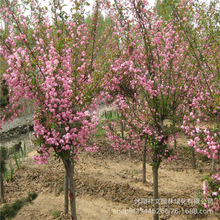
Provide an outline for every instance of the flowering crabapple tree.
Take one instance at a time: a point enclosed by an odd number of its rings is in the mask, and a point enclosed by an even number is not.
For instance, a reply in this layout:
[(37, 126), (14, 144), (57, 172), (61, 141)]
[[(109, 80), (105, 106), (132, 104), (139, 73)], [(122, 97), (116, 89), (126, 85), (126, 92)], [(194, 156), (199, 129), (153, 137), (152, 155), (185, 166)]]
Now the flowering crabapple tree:
[[(9, 33), (7, 37), (3, 37), (4, 27), (2, 27), (0, 38), (1, 42), (0, 51), (8, 65), (4, 77), (9, 87), (9, 104), (4, 112), (1, 116), (1, 122), (4, 123), (7, 113), (11, 120), (16, 117), (23, 109), (19, 107), (19, 102), (22, 98), (35, 100), (34, 125), (34, 135), (39, 146), (38, 151), (39, 155), (33, 158), (40, 164), (47, 163), (52, 151), (54, 152), (55, 156), (61, 159), (64, 165), (69, 181), (70, 191), (69, 196), (70, 196), (71, 218), (77, 220), (75, 199), (74, 164), (78, 158), (79, 148), (82, 147), (86, 150), (96, 152), (97, 146), (89, 141), (90, 135), (95, 132), (97, 123), (95, 97), (99, 88), (101, 73), (101, 69), (96, 70), (96, 66), (101, 66), (99, 62), (99, 45), (104, 45), (102, 36), (97, 39), (97, 28), (98, 26), (100, 5), (97, 0), (94, 8), (94, 12), (90, 24), (86, 24), (84, 18), (85, 6), (89, 4), (87, 1), (73, 1), (69, 15), (64, 10), (64, 4), (59, 0), (53, 0), (48, 3), (49, 6), (42, 6), (38, 0), (30, 1), (19, 1), (17, 10), (11, 10), (16, 1), (4, 0), (5, 4), (0, 9), (2, 19), (6, 22), (10, 21)], [(105, 32), (104, 40), (108, 39), (110, 31)]]
[[(115, 0), (114, 6), (111, 10), (115, 20), (115, 34), (120, 36), (120, 42), (121, 54), (117, 60), (111, 65), (111, 72), (106, 76), (105, 87), (114, 101), (114, 103), (121, 112), (124, 118), (127, 122), (127, 134), (131, 139), (135, 139), (133, 148), (138, 149), (143, 149), (144, 155), (148, 152), (151, 157), (154, 180), (154, 200), (158, 199), (158, 171), (162, 160), (175, 158), (170, 147), (170, 141), (175, 137), (175, 131), (172, 126), (178, 117), (178, 121), (175, 125), (180, 127), (184, 118), (190, 115), (189, 104), (196, 102), (196, 98), (193, 99), (192, 94), (200, 94), (205, 85), (212, 82), (213, 76), (212, 74), (209, 79), (206, 73), (206, 63), (204, 59), (199, 62), (205, 69), (201, 69), (199, 65), (195, 65), (198, 59), (193, 55), (194, 51), (192, 46), (186, 38), (185, 32), (181, 29), (181, 25), (188, 24), (188, 16), (183, 17), (181, 24), (172, 19), (164, 20), (156, 14), (154, 10), (149, 10), (147, 1), (128, 1), (123, 5), (119, 2)], [(114, 126), (113, 122), (107, 129), (109, 138), (113, 141), (113, 146), (116, 150), (120, 147), (127, 148), (131, 148), (130, 144), (120, 138), (114, 130)], [(190, 2), (182, 0), (179, 4), (179, 13), (184, 15), (184, 11), (188, 12), (190, 8)], [(158, 214), (154, 214), (154, 219), (159, 219)], [(154, 203), (155, 209), (158, 209), (158, 204)], [(169, 120), (171, 125), (166, 124), (165, 121)], [(206, 79), (204, 83), (204, 76)], [(148, 148), (146, 151), (145, 146)]]
[[(195, 1), (192, 5), (188, 7), (188, 11), (194, 14), (194, 28), (190, 27), (189, 24), (182, 24), (182, 17), (178, 12), (178, 7), (173, 6), (173, 16), (177, 23), (179, 23), (181, 29), (185, 32), (187, 41), (188, 41), (193, 51), (192, 55), (195, 59), (198, 71), (202, 73), (204, 83), (201, 85), (200, 92), (194, 93), (191, 98), (192, 102), (190, 103), (192, 111), (187, 115), (184, 116), (183, 126), (182, 127), (190, 138), (188, 144), (192, 147), (199, 153), (207, 157), (212, 160), (212, 172), (209, 178), (208, 176), (203, 184), (204, 195), (206, 196), (207, 201), (204, 205), (205, 208), (217, 211), (219, 210), (220, 197), (219, 196), (219, 169), (216, 170), (216, 162), (219, 158), (220, 141), (219, 126), (220, 114), (219, 116), (220, 105), (219, 74), (220, 63), (219, 46), (219, 35), (220, 31), (219, 26), (219, 15), (220, 13), (219, 8), (220, 4), (219, 1), (213, 1), (208, 4), (202, 3)], [(213, 200), (211, 204), (208, 202), (209, 195)], [(208, 120), (211, 123), (203, 123)]]

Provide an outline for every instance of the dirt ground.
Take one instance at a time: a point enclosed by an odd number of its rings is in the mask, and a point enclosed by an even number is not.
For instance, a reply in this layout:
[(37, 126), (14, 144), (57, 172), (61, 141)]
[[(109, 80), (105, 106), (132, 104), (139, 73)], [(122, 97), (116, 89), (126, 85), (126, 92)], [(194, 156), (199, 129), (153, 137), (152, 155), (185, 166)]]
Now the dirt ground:
[[(108, 142), (105, 138), (98, 138), (98, 145), (101, 147), (97, 153), (80, 152), (80, 159), (77, 163), (75, 168), (77, 215), (79, 220), (134, 220), (153, 219), (153, 215), (151, 212), (152, 206), (150, 202), (153, 197), (153, 183), (152, 170), (151, 166), (147, 163), (147, 181), (144, 185), (142, 182), (142, 169), (141, 154), (133, 155), (132, 159), (129, 158), (127, 153), (113, 151)], [(29, 192), (38, 192), (38, 197), (32, 203), (24, 206), (19, 212), (15, 218), (17, 220), (31, 220), (70, 219), (69, 215), (64, 215), (63, 211), (64, 207), (64, 193), (63, 189), (64, 169), (62, 163), (52, 157), (48, 164), (38, 165), (31, 157), (36, 154), (36, 149), (29, 150), (29, 152), (21, 169), (15, 171), (13, 180), (5, 183), (5, 192), (6, 202), (9, 204), (18, 199), (27, 196)], [(160, 165), (159, 176), (159, 196), (161, 200), (159, 201), (161, 210), (160, 219), (197, 219), (202, 216), (206, 219), (210, 220), (218, 219), (218, 216), (213, 214), (195, 215), (190, 211), (201, 210), (196, 201), (201, 201), (201, 197), (198, 196), (198, 191), (202, 189), (202, 180), (205, 174), (208, 174), (211, 168), (211, 161), (203, 160), (197, 156), (198, 169), (192, 169), (191, 162), (191, 154), (187, 147), (186, 139), (183, 137), (178, 140), (177, 151), (180, 153), (178, 161), (168, 163), (164, 162)]]

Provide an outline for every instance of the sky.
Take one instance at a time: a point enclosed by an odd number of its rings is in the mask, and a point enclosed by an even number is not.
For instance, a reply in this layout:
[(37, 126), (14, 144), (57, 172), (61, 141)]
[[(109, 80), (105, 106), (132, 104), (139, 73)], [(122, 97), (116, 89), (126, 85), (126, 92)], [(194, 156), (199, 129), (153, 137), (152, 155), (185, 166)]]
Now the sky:
[[(68, 5), (68, 6), (64, 8), (68, 13), (71, 6), (70, 0), (64, 0), (64, 3)], [(95, 0), (87, 0), (90, 4), (91, 5), (87, 8), (86, 12), (92, 11), (91, 10), (92, 6), (95, 2)], [(153, 6), (155, 4), (156, 0), (148, 0), (150, 6)], [(110, 0), (112, 1), (114, 0)]]
[[(149, 3), (152, 7), (153, 5), (154, 4), (156, 0), (148, 0)], [(91, 4), (95, 2), (95, 0), (89, 0), (87, 1)], [(64, 2), (69, 2), (69, 0), (64, 0)]]
[[(156, 0), (148, 0), (148, 1), (151, 7), (152, 5), (153, 7), (153, 3), (154, 4)], [(91, 3), (95, 2), (95, 0), (90, 0), (88, 1), (91, 5)]]

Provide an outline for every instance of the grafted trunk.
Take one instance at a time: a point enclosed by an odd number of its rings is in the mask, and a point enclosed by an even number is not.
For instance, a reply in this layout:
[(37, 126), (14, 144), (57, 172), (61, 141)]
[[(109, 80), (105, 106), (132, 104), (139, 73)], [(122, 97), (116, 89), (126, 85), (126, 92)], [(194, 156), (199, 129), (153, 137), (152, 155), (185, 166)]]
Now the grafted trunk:
[(143, 162), (142, 177), (142, 182), (145, 183), (146, 181), (146, 141), (143, 147)]
[(69, 202), (68, 198), (69, 184), (67, 171), (65, 175), (64, 186), (64, 194), (65, 192), (64, 196), (65, 202), (65, 207), (64, 212), (66, 215), (69, 211)]
[(175, 138), (174, 140), (174, 149), (178, 148), (177, 147), (177, 142)]
[[(132, 159), (132, 152), (131, 148), (128, 149), (129, 155), (129, 159)], [(131, 138), (130, 140), (130, 147), (131, 145)]]
[(124, 139), (124, 130), (125, 126), (123, 121), (121, 121), (121, 134), (123, 141)]
[(193, 169), (196, 169), (196, 161), (195, 154), (195, 150), (196, 149), (192, 148), (192, 165)]
[(74, 173), (74, 164), (73, 160), (69, 159), (66, 159), (62, 158), (68, 178), (69, 182), (69, 199), (70, 203), (71, 217), (72, 220), (77, 220), (76, 210), (76, 206), (75, 189), (75, 182), (73, 177)]
[(159, 204), (158, 200), (159, 202), (158, 197), (159, 199), (158, 190), (158, 175), (159, 165), (155, 165), (153, 168), (153, 178), (154, 190), (153, 194), (154, 204), (154, 208), (155, 212), (154, 216), (154, 220), (158, 220), (159, 218), (158, 209), (159, 211)]
[[(159, 201), (158, 184), (158, 174), (160, 163), (161, 162), (158, 158), (158, 153), (156, 149), (155, 149), (153, 157), (153, 168), (152, 166), (153, 173), (153, 179), (154, 189), (153, 193), (154, 205), (154, 220), (159, 220)], [(164, 124), (162, 118), (160, 121), (161, 130), (164, 132)], [(160, 148), (162, 149), (163, 147), (163, 142), (159, 142), (161, 143), (158, 143)]]

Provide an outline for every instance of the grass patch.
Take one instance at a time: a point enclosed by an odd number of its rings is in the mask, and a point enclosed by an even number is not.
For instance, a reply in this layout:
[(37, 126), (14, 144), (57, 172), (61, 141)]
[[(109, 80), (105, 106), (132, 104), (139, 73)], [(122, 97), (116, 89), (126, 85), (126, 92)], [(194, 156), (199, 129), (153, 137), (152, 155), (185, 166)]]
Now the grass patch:
[(0, 209), (0, 220), (10, 219), (14, 218), (22, 207), (28, 203), (32, 203), (30, 202), (37, 198), (37, 193), (31, 193), (25, 198), (16, 200), (13, 204), (10, 205), (6, 204)]
[(117, 111), (112, 110), (110, 111), (106, 111), (104, 112), (102, 117), (103, 117), (111, 121), (112, 120), (118, 120), (119, 119), (118, 116)]
[(97, 128), (98, 127), (96, 134), (94, 135), (98, 137), (105, 136), (106, 136), (106, 130), (101, 127), (103, 126), (101, 122), (99, 121)]
[(117, 112), (117, 111), (112, 110), (110, 111), (104, 111), (102, 116), (100, 117), (99, 122), (97, 128), (98, 126), (98, 128), (96, 135), (95, 133), (96, 137), (106, 136), (106, 130), (102, 128), (105, 120), (106, 118), (109, 121), (115, 121), (119, 120), (119, 116)]
[(56, 210), (54, 211), (53, 211), (52, 215), (56, 218), (58, 218), (60, 216), (61, 212), (61, 211)]

